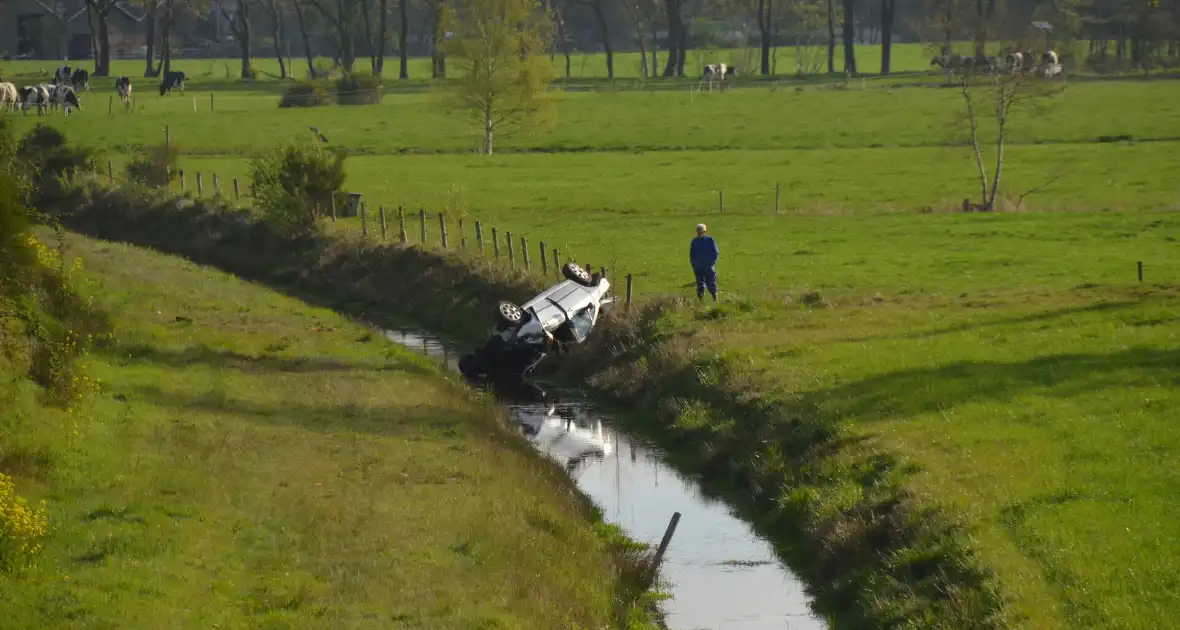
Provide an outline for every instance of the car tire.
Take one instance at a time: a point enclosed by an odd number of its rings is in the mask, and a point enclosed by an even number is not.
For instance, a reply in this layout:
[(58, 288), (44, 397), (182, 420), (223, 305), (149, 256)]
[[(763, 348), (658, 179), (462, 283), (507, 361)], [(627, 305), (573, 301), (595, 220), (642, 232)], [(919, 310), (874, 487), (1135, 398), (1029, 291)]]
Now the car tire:
[(583, 286), (593, 286), (593, 279), (591, 273), (574, 262), (568, 262), (562, 268), (562, 275), (567, 279)]
[(505, 326), (512, 327), (521, 325), (525, 320), (525, 314), (523, 310), (514, 303), (506, 301), (501, 301), (497, 308), (497, 319), (500, 324)]

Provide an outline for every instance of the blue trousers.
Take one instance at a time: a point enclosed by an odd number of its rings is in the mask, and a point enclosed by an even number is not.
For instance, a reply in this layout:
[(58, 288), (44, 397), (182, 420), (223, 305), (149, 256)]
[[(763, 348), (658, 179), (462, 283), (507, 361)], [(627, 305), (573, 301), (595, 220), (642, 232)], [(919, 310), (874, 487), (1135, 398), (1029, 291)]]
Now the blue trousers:
[(717, 274), (715, 268), (693, 268), (696, 282), (696, 287), (698, 298), (702, 298), (706, 287), (715, 301), (717, 300)]

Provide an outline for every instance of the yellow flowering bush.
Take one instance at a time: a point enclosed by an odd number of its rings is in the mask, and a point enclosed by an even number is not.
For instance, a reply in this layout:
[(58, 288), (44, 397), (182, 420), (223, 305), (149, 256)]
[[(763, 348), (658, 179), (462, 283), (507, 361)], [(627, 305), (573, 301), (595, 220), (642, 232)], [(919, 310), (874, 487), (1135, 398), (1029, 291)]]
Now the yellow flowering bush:
[(30, 508), (26, 500), (16, 494), (14, 485), (10, 477), (0, 473), (0, 571), (13, 572), (21, 571), (28, 566), (32, 559), (41, 549), (41, 541), (47, 532), (48, 520), (44, 502), (35, 508)]

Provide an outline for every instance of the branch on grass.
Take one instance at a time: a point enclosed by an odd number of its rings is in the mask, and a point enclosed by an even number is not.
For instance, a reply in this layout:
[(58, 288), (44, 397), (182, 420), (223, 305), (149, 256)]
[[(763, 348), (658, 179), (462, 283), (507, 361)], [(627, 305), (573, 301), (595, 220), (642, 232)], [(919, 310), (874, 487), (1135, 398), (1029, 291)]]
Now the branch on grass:
[(1020, 210), (1025, 199), (1027, 197), (1046, 188), (1060, 179), (1064, 176), (1064, 173), (1057, 173), (1041, 184), (1019, 195), (1016, 205), (1016, 211)]

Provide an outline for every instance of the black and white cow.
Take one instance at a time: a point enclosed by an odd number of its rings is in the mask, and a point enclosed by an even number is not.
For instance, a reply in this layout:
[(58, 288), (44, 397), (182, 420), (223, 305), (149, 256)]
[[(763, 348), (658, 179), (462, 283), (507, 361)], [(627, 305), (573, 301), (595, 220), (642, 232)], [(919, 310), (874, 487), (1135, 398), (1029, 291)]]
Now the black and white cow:
[(160, 86), (160, 95), (162, 96), (166, 93), (170, 94), (173, 87), (178, 87), (183, 94), (184, 90), (185, 73), (182, 71), (172, 71), (165, 74)]
[(129, 102), (132, 91), (132, 86), (130, 78), (127, 76), (119, 76), (115, 82), (115, 88), (118, 95), (125, 105)]
[(55, 85), (63, 84), (69, 82), (73, 71), (71, 67), (67, 66), (60, 66), (55, 72), (52, 82)]
[(58, 85), (50, 96), (50, 100), (51, 104), (54, 109), (61, 107), (66, 115), (70, 114), (71, 109), (81, 109), (79, 97), (73, 87), (66, 85)]
[(70, 83), (76, 91), (89, 91), (89, 74), (87, 70), (82, 68), (77, 68), (72, 72), (70, 79)]
[(737, 69), (724, 63), (716, 63), (714, 64), (708, 64), (703, 67), (701, 81), (703, 83), (707, 82), (711, 92), (713, 81), (722, 81), (731, 76), (737, 76)]
[(30, 107), (36, 107), (38, 115), (47, 113), (50, 102), (50, 95), (44, 86), (26, 86), (19, 89), (19, 95), (23, 113), (26, 113)]

